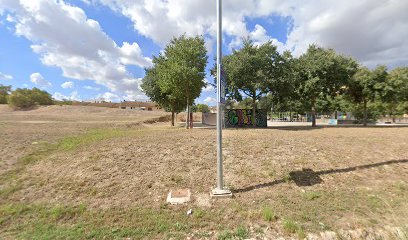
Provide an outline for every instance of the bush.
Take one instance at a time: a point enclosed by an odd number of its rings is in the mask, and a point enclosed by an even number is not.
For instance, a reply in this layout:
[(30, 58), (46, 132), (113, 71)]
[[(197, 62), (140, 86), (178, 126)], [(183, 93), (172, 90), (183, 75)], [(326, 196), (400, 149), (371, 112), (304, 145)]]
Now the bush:
[(29, 108), (38, 105), (52, 105), (53, 103), (51, 95), (45, 91), (43, 91), (37, 88), (29, 89), (23, 88), (25, 89), (17, 89), (11, 93), (8, 97), (8, 104), (14, 108)]
[(8, 97), (10, 90), (11, 92), (11, 86), (4, 86), (0, 84), (0, 104), (7, 104), (7, 95)]
[(56, 105), (61, 105), (59, 106), (66, 105), (72, 105), (73, 103), (74, 102), (70, 100), (66, 100), (64, 99), (59, 101), (57, 100), (53, 101), (53, 104)]

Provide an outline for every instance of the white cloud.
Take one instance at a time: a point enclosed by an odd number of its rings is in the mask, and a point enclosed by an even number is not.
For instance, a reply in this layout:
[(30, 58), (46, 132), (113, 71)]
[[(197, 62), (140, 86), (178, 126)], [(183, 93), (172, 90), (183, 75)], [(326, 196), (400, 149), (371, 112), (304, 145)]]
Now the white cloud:
[[(331, 0), (300, 1), (294, 0), (282, 1), (278, 0), (223, 0), (223, 15), (224, 35), (232, 38), (231, 43), (225, 43), (231, 47), (238, 47), (241, 43), (241, 37), (250, 36), (260, 43), (270, 40), (277, 44), (280, 51), (287, 49), (292, 50), (298, 55), (304, 52), (309, 44), (316, 43), (325, 47), (331, 47), (342, 53), (353, 56), (369, 66), (384, 63), (390, 66), (406, 65), (408, 61), (407, 53), (408, 49), (408, 15), (406, 11), (408, 7), (408, 1), (388, 0), (345, 0), (341, 1)], [(201, 34), (210, 39), (214, 39), (216, 32), (216, 16), (215, 1), (199, 0), (190, 1), (180, 0), (149, 0), (93, 0), (108, 6), (132, 20), (135, 29), (141, 34), (151, 39), (162, 46), (175, 36), (185, 33), (189, 35)], [(259, 23), (252, 31), (248, 29), (247, 18), (255, 21), (260, 18), (267, 21), (272, 16), (280, 16), (289, 19), (287, 40), (284, 44), (277, 41), (273, 31), (268, 32)]]
[(65, 83), (61, 84), (61, 87), (65, 89), (72, 88), (74, 87), (74, 83), (71, 81), (67, 81), (69, 82), (63, 82)]
[(52, 87), (52, 86), (51, 82), (47, 81), (40, 73), (34, 73), (30, 75), (30, 81), (35, 84), (41, 87), (42, 88)]
[(208, 85), (205, 87), (203, 87), (202, 91), (205, 92), (215, 92), (215, 89), (213, 85), (211, 85), (207, 79), (205, 79), (205, 83)]
[(100, 89), (101, 88), (89, 86), (84, 86), (83, 88), (88, 90), (99, 91)]
[(78, 92), (77, 91), (73, 91), (69, 96), (64, 95), (58, 92), (55, 92), (53, 96), (54, 99), (57, 100), (61, 101), (62, 100), (80, 101), (81, 101), (81, 98)]
[(11, 75), (5, 74), (0, 72), (0, 80), (12, 80), (13, 78), (13, 76)]
[(209, 103), (216, 103), (217, 101), (215, 98), (211, 97), (207, 97), (204, 101), (204, 102)]
[(100, 94), (96, 97), (101, 101), (114, 102), (118, 102), (122, 100), (123, 99), (116, 94), (110, 92), (106, 92), (102, 94)]
[(30, 0), (0, 0), (0, 8), (9, 11), (15, 23), (15, 31), (18, 36), (23, 36), (33, 43), (31, 47), (33, 51), (41, 56), (41, 60), (44, 65), (59, 67), (62, 71), (64, 77), (80, 80), (93, 80), (98, 84), (104, 85), (112, 91), (120, 94), (130, 91), (136, 95), (144, 94), (139, 89), (140, 80), (134, 78), (127, 69), (127, 65), (134, 65), (140, 67), (146, 67), (151, 66), (151, 59), (144, 57), (138, 44), (125, 42), (119, 47), (102, 29), (98, 22), (88, 18), (84, 11), (80, 8), (61, 1), (39, 0), (34, 1)]

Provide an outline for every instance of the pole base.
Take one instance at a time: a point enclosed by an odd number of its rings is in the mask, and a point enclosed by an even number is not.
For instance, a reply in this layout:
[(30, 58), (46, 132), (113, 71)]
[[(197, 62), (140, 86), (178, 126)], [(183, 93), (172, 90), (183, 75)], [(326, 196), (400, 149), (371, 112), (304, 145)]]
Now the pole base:
[(232, 192), (230, 190), (226, 189), (220, 189), (216, 188), (212, 190), (210, 194), (211, 198), (232, 198), (233, 196)]

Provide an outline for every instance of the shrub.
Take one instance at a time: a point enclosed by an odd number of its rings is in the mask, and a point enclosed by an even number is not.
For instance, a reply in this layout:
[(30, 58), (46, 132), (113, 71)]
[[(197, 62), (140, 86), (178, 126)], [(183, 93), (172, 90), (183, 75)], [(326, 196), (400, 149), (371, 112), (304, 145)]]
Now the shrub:
[(11, 90), (11, 86), (4, 86), (0, 84), (0, 104), (7, 104), (7, 97), (9, 94)]
[(23, 88), (25, 89), (17, 89), (11, 93), (8, 97), (8, 101), (9, 105), (15, 108), (28, 108), (32, 107), (36, 105), (52, 105), (53, 103), (51, 95), (45, 91), (43, 91), (37, 88), (29, 89)]

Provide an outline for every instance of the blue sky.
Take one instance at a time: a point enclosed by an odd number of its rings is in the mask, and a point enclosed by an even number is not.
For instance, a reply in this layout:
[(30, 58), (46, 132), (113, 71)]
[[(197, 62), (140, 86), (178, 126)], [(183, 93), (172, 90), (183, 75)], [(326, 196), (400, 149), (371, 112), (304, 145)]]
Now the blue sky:
[[(150, 66), (152, 56), (158, 54), (172, 37), (185, 33), (191, 35), (199, 34), (205, 37), (209, 58), (208, 69), (212, 67), (215, 53), (216, 33), (215, 3), (205, 0), (194, 0), (190, 1), (176, 0), (169, 1), (161, 0), (144, 1), (138, 0), (0, 0), (0, 84), (21, 88), (39, 87), (49, 92), (56, 98), (63, 98), (77, 100), (93, 100), (103, 98), (108, 101), (133, 100), (143, 100), (147, 99), (139, 87), (140, 82), (144, 75), (144, 68)], [(310, 43), (314, 43), (335, 49), (340, 53), (352, 56), (368, 67), (384, 64), (390, 68), (407, 65), (408, 39), (408, 18), (403, 9), (408, 9), (407, 1), (394, 1), (364, 0), (357, 4), (352, 1), (310, 1), (307, 5), (300, 1), (242, 0), (224, 0), (224, 17), (223, 46), (224, 54), (229, 54), (232, 48), (240, 48), (241, 37), (250, 36), (257, 44), (272, 40), (277, 46), (279, 51), (291, 50), (295, 56), (302, 54)], [(204, 89), (197, 103), (215, 104), (215, 90), (210, 87)], [(207, 80), (213, 82), (212, 77), (207, 73)]]

